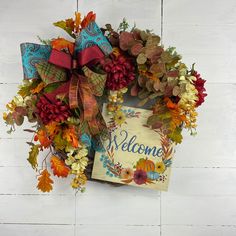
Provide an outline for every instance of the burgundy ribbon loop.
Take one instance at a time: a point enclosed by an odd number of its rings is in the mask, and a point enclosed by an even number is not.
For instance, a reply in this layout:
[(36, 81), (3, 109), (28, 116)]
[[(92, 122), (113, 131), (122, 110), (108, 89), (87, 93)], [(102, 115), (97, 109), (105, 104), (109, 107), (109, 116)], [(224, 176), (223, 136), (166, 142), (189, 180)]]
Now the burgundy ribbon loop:
[(71, 69), (75, 69), (79, 66), (78, 65), (82, 67), (83, 66), (95, 60), (102, 59), (104, 56), (103, 52), (100, 49), (97, 45), (95, 45), (85, 49), (79, 53), (78, 54), (76, 59), (74, 61), (71, 55), (65, 52), (56, 50), (57, 49), (52, 49), (52, 51), (49, 58), (49, 62), (60, 67), (65, 68), (71, 70)]
[(49, 60), (49, 62), (57, 66), (70, 70), (70, 80), (64, 87), (66, 91), (69, 95), (69, 104), (71, 109), (76, 109), (79, 105), (79, 100), (82, 105), (83, 109), (83, 119), (88, 122), (89, 127), (91, 133), (95, 135), (99, 133), (104, 127), (104, 122), (102, 119), (98, 120), (96, 118), (99, 112), (98, 104), (92, 92), (90, 83), (89, 83), (87, 78), (73, 70), (78, 68), (78, 66), (83, 66), (87, 64), (91, 63), (104, 57), (103, 53), (97, 45), (95, 45), (85, 49), (78, 54), (76, 60), (70, 54), (60, 51), (53, 49), (52, 50)]

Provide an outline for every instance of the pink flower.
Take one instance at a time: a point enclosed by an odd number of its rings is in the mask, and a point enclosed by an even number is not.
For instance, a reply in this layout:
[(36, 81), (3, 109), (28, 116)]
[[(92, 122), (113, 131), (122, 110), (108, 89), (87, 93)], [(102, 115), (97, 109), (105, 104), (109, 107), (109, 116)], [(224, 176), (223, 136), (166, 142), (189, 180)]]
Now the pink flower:
[(147, 179), (147, 173), (143, 170), (139, 169), (141, 170), (136, 170), (134, 173), (134, 182), (139, 185), (144, 184), (146, 183)]

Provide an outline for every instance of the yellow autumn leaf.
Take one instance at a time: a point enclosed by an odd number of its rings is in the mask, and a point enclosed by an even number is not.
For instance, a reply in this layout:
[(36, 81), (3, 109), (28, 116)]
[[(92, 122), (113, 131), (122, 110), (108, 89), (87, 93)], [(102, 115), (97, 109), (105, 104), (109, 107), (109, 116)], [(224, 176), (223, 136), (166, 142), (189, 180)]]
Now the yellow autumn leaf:
[(38, 93), (45, 87), (45, 83), (43, 82), (42, 82), (38, 84), (36, 88), (30, 90), (31, 93), (34, 94)]
[(33, 169), (37, 169), (38, 163), (37, 164), (37, 159), (39, 152), (39, 145), (35, 145), (31, 147), (31, 151), (30, 149), (28, 160), (27, 158), (28, 161), (31, 165)]
[(81, 14), (79, 12), (75, 12), (75, 17), (74, 26), (74, 30), (75, 32), (79, 32), (79, 30), (81, 23)]

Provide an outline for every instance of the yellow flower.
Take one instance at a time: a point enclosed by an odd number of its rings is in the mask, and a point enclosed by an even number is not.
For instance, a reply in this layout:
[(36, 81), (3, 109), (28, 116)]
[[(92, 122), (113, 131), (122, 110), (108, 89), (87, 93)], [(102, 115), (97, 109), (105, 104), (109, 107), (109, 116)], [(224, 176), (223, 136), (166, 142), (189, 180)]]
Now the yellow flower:
[(5, 120), (6, 122), (8, 115), (5, 111), (3, 114), (3, 120)]
[(118, 57), (120, 54), (121, 53), (119, 48), (118, 47), (114, 47), (112, 51), (115, 56)]
[(87, 180), (87, 178), (85, 174), (83, 173), (81, 173), (77, 175), (76, 176), (72, 181), (71, 184), (72, 188), (77, 188), (81, 187), (81, 186), (86, 184)]
[(180, 85), (182, 84), (184, 85), (186, 90), (182, 93), (179, 94), (180, 99), (178, 103), (179, 107), (185, 110), (187, 110), (191, 107), (193, 106), (194, 107), (198, 98), (197, 96), (198, 92), (194, 85), (193, 84), (194, 79), (197, 79), (193, 76), (186, 77), (182, 76), (180, 78)]
[(13, 100), (12, 100), (16, 106), (24, 106), (24, 100), (22, 96), (21, 95), (17, 95), (15, 96), (14, 96)]
[(159, 162), (157, 162), (156, 165), (156, 172), (158, 172), (160, 174), (164, 173), (165, 169), (166, 169), (165, 164), (161, 161)]
[(121, 111), (117, 111), (115, 115), (114, 116), (114, 120), (117, 125), (122, 125), (125, 121), (126, 118), (123, 112)]

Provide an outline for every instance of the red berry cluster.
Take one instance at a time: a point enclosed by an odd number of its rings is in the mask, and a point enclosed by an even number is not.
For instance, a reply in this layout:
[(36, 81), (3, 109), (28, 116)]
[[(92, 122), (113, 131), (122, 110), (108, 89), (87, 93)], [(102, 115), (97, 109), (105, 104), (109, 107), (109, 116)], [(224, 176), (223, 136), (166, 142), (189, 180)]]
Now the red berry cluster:
[(112, 55), (111, 55), (110, 59), (105, 60), (101, 63), (103, 67), (103, 68), (107, 74), (106, 87), (110, 90), (118, 90), (128, 86), (135, 78), (135, 68), (131, 60), (121, 55), (116, 56)]
[(69, 111), (70, 109), (68, 105), (64, 104), (59, 100), (52, 104), (44, 97), (42, 95), (36, 105), (37, 109), (37, 112), (36, 112), (41, 119), (44, 124), (47, 124), (52, 121), (60, 122), (64, 121), (69, 117), (70, 113)]
[(198, 72), (194, 71), (193, 74), (196, 78), (196, 81), (194, 83), (196, 90), (197, 88), (198, 94), (198, 100), (196, 104), (196, 107), (200, 106), (205, 100), (205, 98), (207, 95), (205, 92), (206, 90), (204, 86), (204, 85), (206, 81), (207, 80), (202, 79), (200, 74)]

